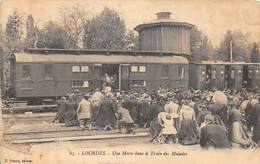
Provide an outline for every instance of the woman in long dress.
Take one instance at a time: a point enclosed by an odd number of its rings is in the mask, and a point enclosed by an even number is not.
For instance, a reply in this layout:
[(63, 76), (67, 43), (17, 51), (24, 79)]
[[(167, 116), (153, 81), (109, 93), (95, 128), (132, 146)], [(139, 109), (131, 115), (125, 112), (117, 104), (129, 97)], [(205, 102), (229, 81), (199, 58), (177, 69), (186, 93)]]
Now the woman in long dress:
[(244, 148), (252, 146), (252, 147), (256, 145), (255, 144), (248, 135), (245, 129), (242, 124), (242, 115), (238, 109), (238, 104), (235, 102), (231, 102), (230, 105), (231, 109), (229, 117), (230, 127), (231, 127), (230, 132), (230, 138), (232, 142), (233, 145), (237, 145)]
[(157, 137), (159, 142), (162, 143), (169, 143), (169, 144), (174, 142), (175, 138), (176, 138), (177, 132), (176, 128), (174, 126), (174, 121), (172, 115), (164, 111), (162, 111), (162, 112), (158, 114), (158, 121), (161, 127), (161, 131), (158, 137)]
[(196, 125), (195, 114), (194, 109), (187, 105), (182, 105), (180, 112), (180, 126), (181, 124), (179, 135), (179, 143), (183, 144), (184, 145), (190, 145), (197, 144), (198, 142), (198, 134)]

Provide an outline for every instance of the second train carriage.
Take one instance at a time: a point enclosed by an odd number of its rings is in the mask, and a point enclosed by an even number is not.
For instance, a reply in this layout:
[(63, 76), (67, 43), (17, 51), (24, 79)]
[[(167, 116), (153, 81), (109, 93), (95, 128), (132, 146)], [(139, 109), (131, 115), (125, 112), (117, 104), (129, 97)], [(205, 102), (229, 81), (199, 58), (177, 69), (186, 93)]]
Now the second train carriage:
[(88, 53), (88, 51), (78, 54), (77, 51), (62, 51), (54, 51), (46, 54), (39, 51), (24, 53), (16, 53), (12, 55), (11, 62), (11, 72), (13, 96), (19, 99), (40, 99), (66, 95), (66, 94), (71, 93), (77, 89), (82, 93), (92, 91), (96, 88), (101, 88), (102, 86), (104, 74), (108, 74), (115, 77), (115, 86), (114, 90), (126, 90), (141, 91), (145, 89), (145, 88), (151, 91), (156, 90), (160, 85), (166, 88), (188, 88), (188, 60), (183, 57), (166, 54), (160, 55), (155, 52), (143, 54), (145, 52), (135, 52), (135, 56), (126, 52), (117, 52), (117, 54), (107, 54), (108, 51), (100, 51)]
[(189, 64), (189, 84), (192, 88), (197, 89), (211, 89), (215, 88), (220, 90), (227, 89), (232, 89), (239, 90), (243, 88), (252, 89), (260, 89), (260, 74), (259, 72), (260, 68), (260, 64), (258, 63), (233, 62), (213, 61), (201, 61), (199, 62), (194, 62)]

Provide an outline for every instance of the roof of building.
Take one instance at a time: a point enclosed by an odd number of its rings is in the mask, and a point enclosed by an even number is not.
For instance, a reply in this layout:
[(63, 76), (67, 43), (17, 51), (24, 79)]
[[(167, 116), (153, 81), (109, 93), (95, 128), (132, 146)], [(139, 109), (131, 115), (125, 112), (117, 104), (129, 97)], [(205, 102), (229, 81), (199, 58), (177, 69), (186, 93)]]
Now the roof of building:
[(151, 56), (145, 55), (139, 55), (135, 56), (131, 55), (114, 55), (92, 54), (91, 55), (85, 54), (81, 55), (73, 54), (40, 54), (20, 53), (16, 53), (12, 56), (16, 59), (16, 62), (51, 62), (55, 63), (60, 62), (72, 63), (70, 62), (80, 63), (84, 62), (91, 63), (98, 63), (119, 64), (123, 64), (144, 63), (142, 64), (149, 63), (155, 63), (174, 64), (188, 64), (188, 60), (186, 58), (179, 56), (161, 56), (149, 55)]
[(140, 32), (142, 29), (151, 27), (166, 26), (183, 26), (188, 28), (192, 28), (195, 26), (191, 24), (186, 22), (181, 22), (174, 19), (172, 19), (170, 18), (171, 12), (158, 12), (160, 13), (156, 13), (157, 17), (157, 19), (155, 20), (149, 21), (151, 22), (144, 23), (139, 25), (134, 28), (136, 31)]

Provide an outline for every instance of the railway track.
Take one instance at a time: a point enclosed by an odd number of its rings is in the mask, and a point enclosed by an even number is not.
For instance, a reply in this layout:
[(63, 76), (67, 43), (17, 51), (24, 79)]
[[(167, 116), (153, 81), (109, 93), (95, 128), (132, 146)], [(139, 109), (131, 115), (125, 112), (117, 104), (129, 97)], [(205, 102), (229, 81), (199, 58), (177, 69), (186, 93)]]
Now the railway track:
[(31, 106), (33, 105), (27, 106), (29, 105), (15, 106), (3, 107), (3, 114), (18, 114), (18, 113), (20, 114), (28, 112), (38, 113), (51, 112), (56, 112), (57, 110), (57, 105), (55, 104), (51, 105), (35, 105)]
[(136, 135), (130, 134), (122, 134), (118, 133), (118, 130), (105, 131), (101, 131), (97, 129), (92, 129), (91, 131), (87, 130), (82, 131), (78, 126), (72, 127), (67, 127), (63, 124), (52, 123), (52, 121), (56, 115), (53, 111), (48, 113), (33, 113), (29, 115), (23, 114), (4, 114), (3, 118), (4, 120), (4, 140), (8, 142), (17, 143), (40, 143), (44, 142), (67, 141), (87, 140), (106, 139), (114, 138), (137, 137), (143, 137), (148, 135), (148, 130), (143, 128), (136, 128)]

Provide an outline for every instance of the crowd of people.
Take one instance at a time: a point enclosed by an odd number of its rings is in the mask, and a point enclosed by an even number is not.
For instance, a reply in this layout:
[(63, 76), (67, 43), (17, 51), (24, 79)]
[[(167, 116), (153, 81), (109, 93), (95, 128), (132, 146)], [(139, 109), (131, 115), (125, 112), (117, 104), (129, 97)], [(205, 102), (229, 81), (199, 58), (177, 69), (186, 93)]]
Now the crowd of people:
[(79, 94), (77, 90), (74, 94), (63, 97), (57, 101), (58, 107), (58, 112), (54, 122), (65, 123), (66, 126), (80, 126), (82, 130), (86, 129), (91, 130), (95, 128), (102, 130), (108, 130), (117, 129), (122, 133), (122, 129), (126, 129), (124, 133), (135, 133), (135, 128), (149, 128), (151, 140), (152, 143), (172, 144), (177, 143), (187, 145), (199, 144), (203, 148), (228, 148), (233, 147), (250, 148), (257, 147), (260, 143), (260, 94), (243, 90), (239, 91), (231, 90), (220, 91), (216, 90), (205, 91), (189, 89), (190, 90), (182, 90), (178, 89), (172, 90), (168, 90), (159, 86), (157, 91), (151, 93), (147, 89), (142, 92), (111, 92), (111, 90), (102, 91), (97, 88), (93, 93), (83, 94)]

